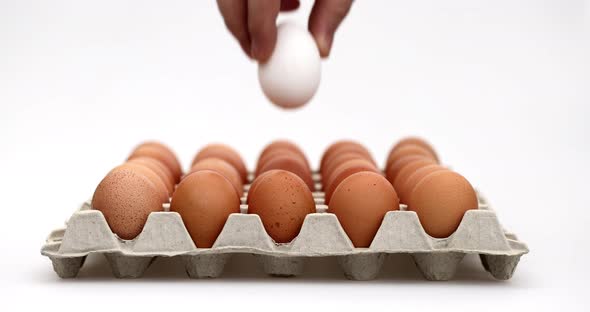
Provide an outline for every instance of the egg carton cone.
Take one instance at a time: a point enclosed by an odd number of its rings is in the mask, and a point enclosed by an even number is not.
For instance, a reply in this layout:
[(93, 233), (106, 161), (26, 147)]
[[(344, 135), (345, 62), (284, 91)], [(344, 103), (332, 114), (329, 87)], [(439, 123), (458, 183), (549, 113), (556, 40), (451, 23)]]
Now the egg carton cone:
[(65, 278), (76, 277), (87, 256), (94, 253), (104, 254), (111, 267), (114, 276), (118, 278), (140, 278), (156, 257), (181, 257), (189, 278), (217, 278), (223, 273), (225, 263), (235, 254), (242, 253), (255, 254), (267, 274), (274, 276), (298, 276), (304, 272), (306, 259), (312, 257), (336, 257), (345, 277), (352, 280), (370, 280), (376, 278), (388, 254), (410, 254), (419, 270), (427, 280), (440, 281), (452, 279), (461, 261), (466, 254), (478, 254), (485, 269), (496, 279), (505, 280), (512, 276), (521, 256), (529, 252), (527, 246), (502, 228), (494, 211), (489, 208), (484, 198), (479, 196), (479, 209), (466, 211), (458, 228), (450, 237), (442, 239), (433, 238), (424, 231), (415, 212), (405, 210), (405, 205), (400, 205), (400, 210), (387, 212), (369, 248), (355, 248), (334, 214), (328, 213), (322, 192), (313, 192), (316, 205), (316, 213), (308, 214), (297, 237), (288, 244), (277, 244), (267, 233), (259, 216), (247, 213), (248, 208), (245, 202), (248, 186), (246, 186), (240, 212), (230, 215), (212, 248), (200, 248), (194, 244), (179, 214), (169, 211), (169, 204), (164, 204), (162, 212), (151, 212), (142, 231), (134, 240), (123, 240), (111, 231), (102, 213), (92, 209), (88, 201), (70, 217), (64, 228), (52, 231), (41, 250), (42, 255), (49, 257), (58, 276)]

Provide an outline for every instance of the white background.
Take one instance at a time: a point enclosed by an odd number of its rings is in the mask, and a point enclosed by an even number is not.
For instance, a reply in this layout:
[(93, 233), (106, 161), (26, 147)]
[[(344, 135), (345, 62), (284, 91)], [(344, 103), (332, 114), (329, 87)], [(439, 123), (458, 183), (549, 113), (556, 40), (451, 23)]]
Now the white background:
[[(323, 63), (322, 83), (316, 97), (302, 110), (287, 112), (276, 108), (263, 97), (256, 80), (256, 64), (248, 60), (226, 31), (214, 1), (54, 0), (50, 1), (0, 0), (0, 188), (4, 204), (0, 222), (0, 306), (20, 309), (46, 306), (53, 309), (98, 311), (147, 308), (171, 310), (182, 305), (190, 310), (244, 308), (304, 311), (298, 305), (328, 306), (335, 303), (353, 311), (380, 304), (392, 311), (419, 308), (426, 310), (495, 309), (587, 310), (589, 206), (585, 200), (589, 188), (590, 127), (590, 3), (579, 0), (535, 0), (357, 1), (337, 35), (332, 56)], [(187, 279), (181, 267), (158, 261), (142, 280), (115, 280), (100, 257), (83, 269), (78, 280), (60, 280), (39, 251), (48, 232), (57, 227), (88, 197), (106, 172), (123, 161), (134, 145), (146, 139), (160, 139), (174, 148), (186, 167), (199, 147), (214, 141), (226, 142), (240, 151), (251, 169), (262, 146), (275, 138), (290, 138), (301, 145), (315, 164), (326, 146), (338, 138), (352, 138), (363, 142), (381, 162), (394, 142), (409, 133), (424, 136), (433, 143), (445, 163), (464, 175), (488, 197), (504, 225), (528, 244), (532, 252), (524, 257), (511, 281), (495, 281), (471, 258), (460, 267), (456, 281), (437, 283), (424, 281), (407, 257), (388, 262), (380, 279), (370, 282), (347, 282), (330, 260), (309, 265), (307, 276), (293, 279), (265, 278), (251, 258), (237, 256), (222, 279), (199, 281)], [(304, 1), (299, 13), (283, 16), (305, 24), (311, 1)]]

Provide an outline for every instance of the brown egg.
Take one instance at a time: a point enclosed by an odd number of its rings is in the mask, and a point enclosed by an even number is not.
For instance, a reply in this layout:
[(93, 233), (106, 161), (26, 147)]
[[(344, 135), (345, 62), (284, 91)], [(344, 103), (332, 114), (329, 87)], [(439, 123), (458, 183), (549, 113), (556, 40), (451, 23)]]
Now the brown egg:
[(336, 153), (336, 154), (344, 147), (349, 147), (348, 151), (356, 150), (362, 153), (364, 151), (371, 158), (369, 152), (364, 146), (357, 142), (349, 140), (340, 140), (330, 145), (323, 154), (320, 163), (320, 172), (324, 167), (325, 163)]
[(408, 203), (408, 210), (416, 212), (423, 227), (426, 233), (433, 237), (440, 238), (444, 238), (450, 236), (458, 227), (464, 214), (467, 210), (479, 208), (476, 194), (470, 183), (462, 176), (454, 172), (446, 170), (442, 170), (431, 173), (422, 179), (414, 188), (411, 193)]
[(102, 212), (113, 233), (117, 234), (120, 238), (128, 240), (132, 239), (141, 233), (149, 215), (152, 212), (162, 210), (162, 203), (161, 196), (152, 182), (144, 175), (128, 166), (120, 166), (109, 172), (105, 178), (99, 184), (94, 193), (92, 201), (92, 208)]
[(295, 174), (303, 180), (311, 191), (315, 191), (315, 186), (312, 178), (311, 173), (303, 161), (299, 157), (292, 155), (280, 155), (268, 160), (260, 170), (260, 174), (270, 170), (280, 169), (285, 170), (291, 172)]
[(425, 158), (430, 159), (430, 157), (428, 157), (421, 155), (409, 155), (399, 158), (399, 160), (398, 160), (386, 167), (385, 174), (386, 178), (393, 184), (401, 168), (410, 162), (418, 159), (422, 159)]
[(128, 160), (139, 157), (147, 157), (155, 159), (159, 161), (166, 166), (174, 178), (176, 183), (181, 179), (182, 173), (181, 165), (176, 156), (171, 149), (161, 143), (157, 142), (145, 142), (135, 148), (129, 157)]
[(430, 158), (436, 162), (438, 162), (435, 155), (434, 155), (428, 150), (420, 146), (416, 145), (407, 144), (397, 149), (392, 153), (391, 153), (387, 161), (385, 168), (389, 168), (392, 164), (394, 164), (402, 158), (411, 155), (420, 155), (425, 157)]
[(231, 182), (221, 174), (211, 170), (203, 170), (194, 172), (184, 178), (178, 186), (173, 196), (170, 208), (170, 210), (179, 213), (192, 239), (198, 248), (211, 248), (222, 230), (230, 214), (240, 212), (240, 198), (236, 194), (235, 189)]
[(243, 190), (243, 184), (240, 176), (238, 172), (232, 165), (225, 161), (221, 159), (217, 158), (207, 158), (197, 162), (191, 169), (187, 175), (194, 172), (202, 170), (212, 170), (217, 172), (221, 174), (229, 180), (235, 188), (237, 193), (241, 197)]
[(327, 157), (322, 168), (320, 168), (320, 172), (331, 166), (336, 159), (341, 155), (347, 153), (356, 153), (362, 155), (364, 159), (368, 160), (376, 166), (376, 164), (374, 160), (368, 151), (364, 147), (355, 145), (344, 145), (339, 148), (333, 152), (331, 156)]
[(262, 169), (266, 164), (268, 162), (274, 158), (277, 157), (286, 155), (294, 157), (300, 160), (305, 166), (310, 173), (312, 171), (307, 164), (305, 158), (289, 149), (281, 148), (274, 148), (263, 156), (259, 158), (255, 172), (256, 176), (260, 174)]
[(367, 160), (363, 159), (354, 159), (345, 162), (335, 169), (329, 179), (325, 187), (325, 200), (326, 204), (329, 204), (334, 191), (342, 181), (346, 179), (349, 176), (358, 172), (367, 171), (380, 174), (375, 166)]
[(388, 155), (390, 155), (396, 151), (398, 149), (407, 145), (416, 145), (424, 148), (430, 152), (434, 157), (437, 162), (439, 162), (439, 159), (436, 152), (432, 146), (425, 140), (421, 138), (417, 137), (406, 137), (398, 142), (392, 149)]
[(322, 171), (320, 172), (322, 176), (323, 181), (321, 182), (326, 183), (328, 178), (336, 167), (349, 160), (356, 159), (364, 159), (373, 162), (373, 160), (369, 158), (363, 153), (356, 151), (352, 151), (348, 152), (344, 152), (337, 155), (333, 156), (329, 163), (326, 163)]
[(136, 163), (144, 166), (150, 169), (156, 173), (161, 179), (164, 183), (170, 196), (174, 192), (175, 184), (174, 178), (168, 169), (159, 161), (155, 159), (147, 157), (138, 157), (132, 159), (127, 162), (132, 163)]
[(346, 178), (335, 190), (330, 203), (328, 212), (332, 213), (336, 215), (340, 223), (355, 247), (360, 248), (369, 247), (382, 222), (384, 217), (387, 212), (399, 209), (399, 200), (394, 189), (388, 181), (382, 176), (373, 172), (358, 172)]
[(247, 169), (245, 164), (239, 153), (232, 148), (226, 145), (222, 144), (209, 144), (200, 150), (194, 159), (191, 166), (195, 164), (199, 161), (206, 158), (219, 158), (224, 160), (232, 165), (237, 170), (240, 175), (242, 182), (245, 183), (247, 182)]
[(335, 142), (328, 146), (328, 148), (324, 151), (320, 160), (320, 171), (323, 169), (325, 162), (327, 158), (331, 157), (335, 150), (339, 149), (342, 146), (352, 144), (356, 144), (360, 145), (360, 143), (354, 141), (348, 140), (341, 140)]
[(444, 167), (437, 164), (432, 164), (420, 168), (415, 171), (404, 181), (402, 181), (401, 185), (396, 190), (400, 199), (401, 203), (407, 204), (412, 190), (421, 180), (423, 178), (429, 174), (436, 171), (445, 170), (449, 170)]
[(296, 175), (290, 172), (282, 170), (272, 170), (257, 183), (256, 189), (248, 193), (248, 200), (249, 204), (248, 213), (259, 215), (268, 234), (278, 243), (287, 243), (291, 241), (298, 235), (307, 214), (315, 212), (315, 203), (311, 192), (303, 180)]
[(410, 162), (403, 167), (402, 167), (393, 183), (392, 184), (397, 191), (401, 189), (401, 185), (407, 180), (409, 176), (417, 170), (421, 168), (429, 165), (436, 164), (434, 160), (427, 158), (420, 158), (422, 159), (417, 159)]
[(276, 149), (284, 149), (289, 150), (300, 156), (304, 161), (307, 167), (311, 169), (310, 165), (304, 152), (299, 146), (292, 142), (285, 140), (276, 140), (271, 143), (264, 148), (259, 157), (259, 162), (267, 154), (274, 151)]
[(167, 203), (169, 200), (171, 194), (169, 194), (165, 184), (159, 176), (153, 171), (147, 167), (143, 165), (136, 163), (131, 162), (127, 162), (116, 168), (123, 167), (132, 169), (148, 178), (151, 181), (159, 195), (162, 203)]
[(256, 177), (250, 186), (247, 197), (246, 202), (249, 206), (250, 194), (254, 193), (257, 187), (263, 179), (266, 176), (273, 173), (275, 171), (279, 171), (277, 170), (270, 170), (263, 173)]

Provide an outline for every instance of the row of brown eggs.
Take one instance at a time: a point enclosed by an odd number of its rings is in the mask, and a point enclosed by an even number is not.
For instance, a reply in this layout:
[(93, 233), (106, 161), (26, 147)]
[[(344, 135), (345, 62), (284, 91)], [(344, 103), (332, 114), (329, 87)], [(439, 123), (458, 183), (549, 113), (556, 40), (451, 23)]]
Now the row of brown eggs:
[(393, 147), (387, 159), (385, 172), (387, 178), (399, 194), (401, 203), (407, 204), (407, 210), (416, 212), (423, 227), (428, 234), (434, 237), (441, 238), (450, 236), (458, 227), (466, 211), (478, 208), (477, 194), (471, 184), (461, 175), (441, 165), (437, 154), (430, 144), (419, 138), (411, 137), (402, 140)]
[(113, 232), (123, 239), (133, 239), (141, 232), (149, 214), (153, 211), (162, 211), (162, 204), (167, 203), (182, 175), (180, 163), (173, 152), (167, 147), (160, 143), (154, 142), (146, 142), (134, 149), (125, 163), (111, 170), (97, 186), (92, 199), (92, 207), (101, 211)]
[(148, 216), (151, 212), (164, 210), (162, 204), (170, 202), (170, 209), (180, 214), (193, 240), (201, 247), (211, 247), (230, 213), (239, 213), (240, 201), (243, 191), (243, 185), (247, 178), (246, 167), (239, 154), (229, 147), (221, 144), (212, 144), (202, 148), (195, 157), (191, 168), (186, 175), (183, 175), (178, 159), (170, 149), (161, 143), (147, 142), (135, 147), (125, 163), (110, 171), (97, 187), (92, 200), (92, 207), (103, 212), (104, 216), (112, 231), (123, 239), (133, 239), (142, 231)]
[[(291, 241), (298, 234), (306, 214), (315, 212), (315, 205), (312, 194), (313, 182), (308, 161), (299, 147), (287, 141), (274, 141), (261, 152), (255, 172), (255, 181), (250, 187), (247, 200), (249, 206), (248, 213), (258, 214), (270, 236), (278, 243)], [(196, 174), (188, 174), (178, 187), (172, 199), (171, 211), (179, 212), (192, 238), (199, 247), (211, 247), (221, 230), (229, 214), (239, 212), (239, 203), (227, 188), (215, 183), (203, 183), (215, 174), (201, 172)], [(200, 171), (204, 169), (214, 170), (226, 178), (234, 174), (211, 166), (203, 167), (204, 162), (231, 162), (236, 168), (245, 168), (238, 153), (228, 146), (213, 144), (202, 149), (195, 158), (191, 172)], [(223, 210), (222, 206), (232, 208)]]
[(245, 163), (239, 153), (229, 146), (221, 144), (209, 144), (201, 149), (194, 158), (190, 169), (178, 185), (171, 201), (170, 210), (179, 213), (192, 239), (199, 248), (210, 248), (217, 238), (230, 214), (240, 212), (240, 200), (243, 193), (244, 185), (247, 181), (247, 171)]
[[(351, 141), (340, 141), (331, 145), (322, 156), (320, 167), (321, 179), (329, 212), (334, 213), (356, 247), (368, 247), (379, 227), (386, 212), (399, 209), (399, 202), (407, 204), (407, 209), (416, 212), (426, 232), (434, 237), (447, 237), (455, 231), (465, 211), (477, 208), (477, 198), (471, 185), (461, 176), (439, 165), (437, 155), (429, 143), (417, 138), (407, 138), (395, 145), (387, 159), (384, 177), (367, 149), (359, 143)], [(238, 213), (244, 184), (247, 180), (247, 170), (241, 156), (229, 146), (218, 144), (207, 145), (197, 154), (188, 173), (183, 176), (177, 159), (169, 149), (159, 143), (147, 142), (134, 149), (127, 163), (111, 171), (99, 185), (93, 199), (93, 207), (102, 211), (113, 231), (124, 239), (132, 239), (140, 233), (149, 213), (161, 210), (161, 204), (172, 196), (170, 210), (179, 213), (196, 245), (203, 248), (211, 247), (222, 229), (229, 214)], [(311, 168), (303, 151), (296, 145), (287, 141), (274, 141), (261, 152), (255, 171), (255, 179), (248, 190), (248, 212), (259, 215), (268, 234), (278, 243), (287, 243), (297, 236), (306, 214), (316, 212), (312, 193), (315, 189)], [(180, 180), (178, 187), (173, 185)]]
[(249, 189), (247, 201), (248, 205), (248, 213), (259, 215), (266, 231), (273, 240), (278, 243), (287, 243), (291, 241), (298, 235), (307, 214), (316, 212), (315, 202), (311, 191), (307, 183), (296, 174), (286, 170), (280, 169), (273, 169), (263, 173), (256, 178)]
[(256, 178), (271, 170), (285, 170), (293, 173), (303, 180), (307, 186), (311, 191), (315, 191), (315, 186), (312, 177), (312, 170), (304, 153), (297, 145), (291, 142), (283, 140), (279, 140), (271, 143), (264, 148), (260, 154), (256, 167), (255, 174)]
[[(320, 170), (323, 174), (324, 188), (328, 211), (337, 215), (341, 224), (356, 247), (368, 247), (380, 225), (383, 217), (387, 211), (399, 209), (398, 203), (406, 204), (407, 210), (416, 212), (425, 231), (432, 237), (441, 238), (450, 236), (457, 228), (465, 212), (470, 209), (478, 209), (478, 203), (476, 193), (470, 183), (462, 176), (440, 165), (438, 156), (430, 144), (420, 138), (408, 137), (395, 144), (387, 157), (385, 169), (385, 179), (381, 176), (367, 150), (357, 142), (343, 141), (335, 143), (329, 147), (322, 158)], [(375, 192), (379, 187), (381, 191)]]

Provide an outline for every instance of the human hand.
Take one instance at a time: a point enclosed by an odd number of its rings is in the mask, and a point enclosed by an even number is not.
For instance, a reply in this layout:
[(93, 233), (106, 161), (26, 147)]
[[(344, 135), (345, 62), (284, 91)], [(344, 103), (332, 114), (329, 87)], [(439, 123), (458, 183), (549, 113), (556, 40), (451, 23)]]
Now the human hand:
[[(259, 62), (265, 62), (271, 56), (276, 42), (277, 34), (276, 20), (280, 11), (295, 11), (299, 6), (299, 0), (217, 0), (218, 6), (228, 29), (237, 40), (246, 54)], [(322, 57), (327, 57), (330, 53), (335, 33), (338, 27), (349, 11), (353, 0), (315, 0), (309, 19), (308, 27), (315, 40)]]

